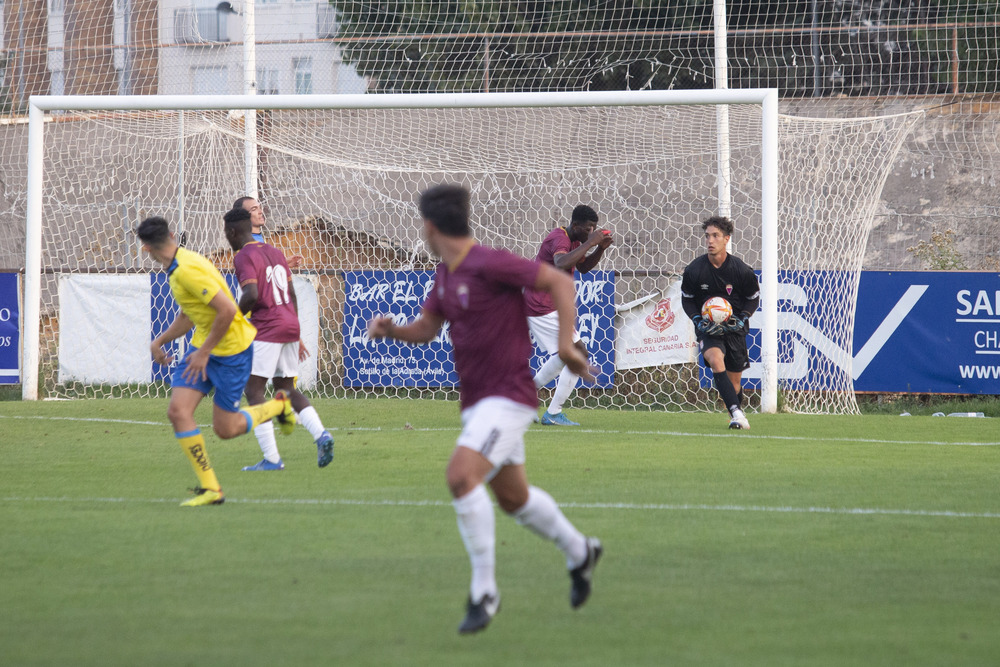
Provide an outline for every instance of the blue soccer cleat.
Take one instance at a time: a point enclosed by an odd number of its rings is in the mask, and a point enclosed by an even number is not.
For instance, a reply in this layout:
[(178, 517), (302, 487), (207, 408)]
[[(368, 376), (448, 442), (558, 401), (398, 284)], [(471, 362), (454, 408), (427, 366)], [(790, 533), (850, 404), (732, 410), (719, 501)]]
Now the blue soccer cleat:
[(579, 426), (579, 424), (570, 420), (561, 412), (554, 415), (546, 411), (541, 417), (540, 422), (543, 425), (575, 426)]
[(251, 466), (242, 467), (242, 471), (279, 471), (284, 469), (283, 462), (279, 459), (278, 463), (273, 463), (264, 458), (261, 461)]
[(334, 440), (328, 431), (324, 431), (320, 438), (316, 441), (318, 456), (318, 467), (325, 467), (331, 462), (334, 457)]

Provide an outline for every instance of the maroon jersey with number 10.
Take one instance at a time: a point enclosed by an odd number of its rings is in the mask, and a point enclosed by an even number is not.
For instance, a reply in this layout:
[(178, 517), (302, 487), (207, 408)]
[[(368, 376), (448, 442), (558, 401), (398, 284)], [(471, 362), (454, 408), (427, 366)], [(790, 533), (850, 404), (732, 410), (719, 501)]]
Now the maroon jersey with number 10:
[(297, 342), (300, 337), (300, 326), (295, 306), (291, 301), (291, 273), (283, 253), (273, 246), (255, 241), (244, 246), (234, 257), (234, 267), (241, 288), (250, 283), (256, 283), (259, 297), (250, 314), (251, 321), (257, 329), (256, 341), (280, 343)]

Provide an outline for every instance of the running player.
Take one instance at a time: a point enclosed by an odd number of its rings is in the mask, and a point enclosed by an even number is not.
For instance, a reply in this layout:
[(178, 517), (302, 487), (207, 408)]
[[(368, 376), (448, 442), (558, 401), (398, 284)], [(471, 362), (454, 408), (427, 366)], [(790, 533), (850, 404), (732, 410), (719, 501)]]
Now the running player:
[(500, 597), (495, 578), (495, 528), (493, 507), (485, 485), (490, 485), (501, 509), (535, 533), (551, 541), (564, 553), (571, 581), (570, 602), (574, 609), (584, 604), (590, 595), (592, 574), (603, 549), (599, 539), (584, 536), (568, 520), (548, 493), (528, 484), (525, 469), (524, 435), (533, 420), (538, 402), (529, 364), (532, 348), (527, 326), (522, 288), (530, 287), (552, 295), (559, 321), (559, 353), (575, 374), (594, 379), (585, 357), (573, 343), (575, 312), (574, 284), (567, 274), (550, 266), (477, 244), (469, 229), (470, 192), (459, 185), (438, 185), (421, 194), (419, 204), (425, 240), (433, 253), (441, 258), (432, 288), (417, 319), (399, 327), (391, 317), (379, 316), (368, 322), (371, 338), (389, 337), (409, 343), (427, 343), (437, 335), (445, 321), (449, 322), (456, 370), (459, 377), (462, 430), (445, 473), (472, 570), (466, 615), (458, 629), (462, 634), (484, 630), (500, 607)]
[(203, 398), (214, 390), (213, 429), (220, 438), (229, 439), (244, 434), (275, 417), (284, 424), (295, 421), (290, 399), (279, 391), (271, 401), (241, 409), (240, 398), (249, 376), (253, 359), (252, 344), (256, 330), (240, 311), (220, 272), (204, 256), (178, 246), (165, 218), (151, 217), (143, 220), (136, 229), (136, 234), (143, 244), (143, 250), (166, 269), (172, 294), (180, 309), (172, 324), (151, 342), (150, 349), (154, 360), (161, 365), (169, 365), (174, 359), (161, 347), (195, 329), (187, 352), (172, 373), (170, 402), (167, 413), (177, 439), (190, 461), (198, 480), (194, 498), (182, 503), (185, 507), (223, 504), (224, 495), (208, 457), (204, 439), (194, 417), (195, 410)]
[[(271, 380), (276, 390), (281, 390), (289, 397), (300, 422), (311, 434), (316, 444), (319, 468), (332, 462), (334, 442), (311, 403), (295, 386), (299, 363), (309, 355), (301, 340), (296, 297), (290, 271), (281, 250), (253, 239), (251, 231), (251, 213), (243, 208), (234, 208), (224, 215), (225, 235), (234, 252), (234, 267), (242, 291), (239, 302), (239, 311), (249, 315), (257, 331), (253, 346), (253, 366), (245, 390), (249, 404), (256, 405), (264, 402), (267, 380)], [(254, 429), (264, 458), (256, 464), (244, 467), (243, 471), (276, 471), (285, 468), (276, 444), (273, 423), (263, 423)]]

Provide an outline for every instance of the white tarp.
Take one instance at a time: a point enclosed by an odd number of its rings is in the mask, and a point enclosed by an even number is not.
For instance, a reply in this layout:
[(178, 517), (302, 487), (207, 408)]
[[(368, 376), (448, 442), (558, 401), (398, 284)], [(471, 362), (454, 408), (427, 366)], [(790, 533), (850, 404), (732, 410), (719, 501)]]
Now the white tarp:
[(617, 369), (621, 370), (670, 364), (693, 363), (697, 358), (697, 343), (693, 325), (681, 307), (680, 282), (679, 278), (671, 283), (664, 293), (652, 295), (623, 306), (616, 315), (617, 336), (615, 350)]
[(76, 381), (91, 384), (112, 384), (147, 383), (151, 381), (150, 332), (150, 280), (148, 275), (105, 275), (75, 274), (59, 276), (59, 383)]
[[(152, 339), (151, 284), (149, 275), (112, 275), (68, 274), (59, 278), (59, 382), (81, 382), (89, 384), (151, 383), (153, 363), (149, 348)], [(318, 372), (319, 310), (316, 290), (310, 278), (296, 275), (292, 278), (298, 302), (302, 338), (311, 356), (300, 364), (298, 384), (299, 388), (310, 389), (316, 385)]]

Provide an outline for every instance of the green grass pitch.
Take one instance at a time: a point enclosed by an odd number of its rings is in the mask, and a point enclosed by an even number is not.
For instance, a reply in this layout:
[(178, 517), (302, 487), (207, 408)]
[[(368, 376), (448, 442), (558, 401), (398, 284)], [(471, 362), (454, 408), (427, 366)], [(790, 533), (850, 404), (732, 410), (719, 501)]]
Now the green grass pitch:
[[(470, 571), (444, 481), (444, 468), (459, 429), (456, 403), (395, 400), (316, 401), (317, 408), (336, 438), (336, 458), (327, 469), (316, 468), (315, 447), (303, 428), (279, 442), (287, 469), (277, 473), (242, 473), (239, 468), (261, 458), (253, 436), (221, 442), (205, 427), (208, 450), (228, 499), (222, 507), (180, 508), (195, 479), (167, 424), (165, 400), (39, 402), (0, 402), (0, 617), (0, 663), (19, 666), (40, 665), (983, 665), (1000, 661), (1000, 433), (995, 419), (750, 415), (752, 432), (727, 431), (723, 415), (572, 410), (581, 428), (533, 426), (527, 435), (529, 480), (552, 494), (577, 526), (606, 544), (591, 599), (581, 610), (570, 610), (565, 565), (558, 550), (497, 512), (497, 573), (503, 607), (485, 633), (458, 636)], [(211, 421), (207, 400), (197, 414), (202, 425)]]

